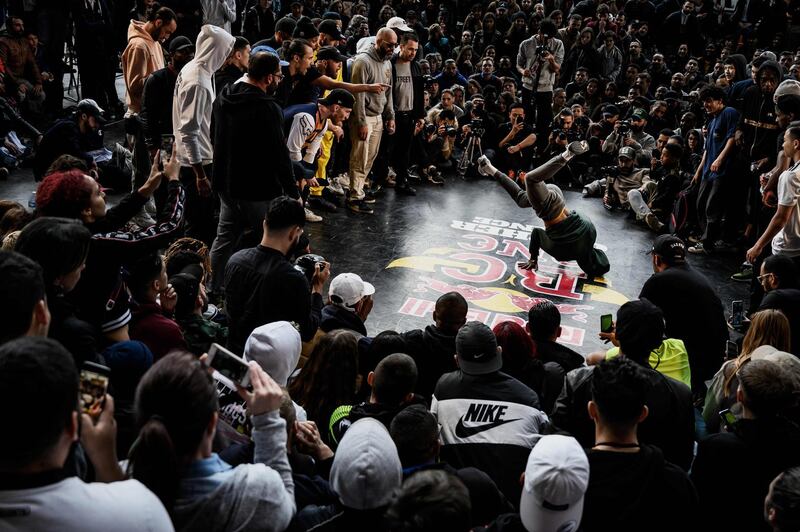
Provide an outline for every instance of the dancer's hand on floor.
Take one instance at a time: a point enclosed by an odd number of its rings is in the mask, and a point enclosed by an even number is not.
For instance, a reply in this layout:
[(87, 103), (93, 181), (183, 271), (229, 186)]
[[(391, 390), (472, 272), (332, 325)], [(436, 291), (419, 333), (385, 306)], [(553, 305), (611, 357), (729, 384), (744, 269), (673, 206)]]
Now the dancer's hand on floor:
[(518, 262), (517, 264), (521, 269), (529, 271), (536, 271), (538, 268), (538, 258), (532, 258), (525, 262)]

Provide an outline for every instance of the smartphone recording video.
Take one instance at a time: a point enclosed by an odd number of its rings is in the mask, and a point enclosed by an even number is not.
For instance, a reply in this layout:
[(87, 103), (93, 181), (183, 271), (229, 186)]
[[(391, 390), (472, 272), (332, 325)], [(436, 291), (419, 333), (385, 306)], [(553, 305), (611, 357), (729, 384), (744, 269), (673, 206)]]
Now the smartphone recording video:
[(613, 318), (611, 314), (606, 314), (601, 316), (601, 332), (608, 333), (612, 332), (613, 324)]
[(162, 166), (167, 164), (172, 155), (172, 153), (174, 142), (174, 135), (165, 134), (161, 136), (160, 154), (160, 158)]
[(94, 416), (99, 415), (103, 408), (108, 387), (110, 372), (108, 367), (90, 362), (85, 362), (81, 368), (80, 377), (80, 390), (81, 406), (82, 412)]
[(214, 343), (209, 349), (206, 363), (223, 377), (235, 384), (245, 388), (249, 387), (249, 366), (245, 360), (218, 344)]

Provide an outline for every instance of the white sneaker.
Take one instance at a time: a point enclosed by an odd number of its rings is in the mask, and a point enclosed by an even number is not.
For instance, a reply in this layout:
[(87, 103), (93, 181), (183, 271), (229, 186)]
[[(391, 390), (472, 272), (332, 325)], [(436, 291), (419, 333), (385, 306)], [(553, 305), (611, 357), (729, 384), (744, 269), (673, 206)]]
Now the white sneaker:
[(330, 181), (328, 188), (333, 194), (340, 196), (344, 196), (345, 192), (342, 185), (335, 179)]
[(320, 222), (324, 219), (321, 216), (317, 215), (307, 208), (305, 208), (305, 220), (311, 223)]
[(486, 155), (483, 155), (477, 159), (477, 168), (479, 173), (484, 176), (494, 176), (497, 170), (491, 163)]
[(394, 179), (397, 175), (394, 169), (390, 166), (389, 168), (388, 166), (388, 178), (390, 179)]
[(568, 161), (573, 157), (584, 153), (589, 150), (588, 141), (582, 140), (584, 141), (574, 141), (568, 145), (565, 151), (562, 155), (563, 158)]

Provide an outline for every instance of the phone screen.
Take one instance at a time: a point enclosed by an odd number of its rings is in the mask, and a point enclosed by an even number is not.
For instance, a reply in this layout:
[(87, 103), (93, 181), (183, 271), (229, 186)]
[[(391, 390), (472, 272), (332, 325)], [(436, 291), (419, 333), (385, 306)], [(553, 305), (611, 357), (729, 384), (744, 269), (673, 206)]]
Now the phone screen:
[(209, 351), (210, 367), (231, 381), (246, 387), (246, 378), (249, 373), (249, 366), (245, 361), (228, 350), (217, 344), (212, 344)]
[(730, 360), (737, 358), (739, 353), (737, 343), (729, 340), (726, 345), (726, 357)]
[(726, 428), (730, 428), (737, 421), (736, 417), (728, 408), (719, 412), (720, 417), (723, 424)]
[(166, 164), (172, 155), (172, 151), (174, 142), (174, 135), (162, 135), (161, 137), (160, 156), (162, 164)]
[(601, 316), (601, 332), (611, 332), (613, 324), (613, 319), (611, 314), (606, 314)]
[(97, 415), (102, 411), (108, 387), (110, 370), (106, 367), (98, 364), (88, 363), (83, 365), (80, 374), (80, 388), (81, 406), (83, 412), (93, 416)]
[(735, 327), (742, 326), (744, 319), (743, 300), (736, 300), (731, 302), (731, 324)]

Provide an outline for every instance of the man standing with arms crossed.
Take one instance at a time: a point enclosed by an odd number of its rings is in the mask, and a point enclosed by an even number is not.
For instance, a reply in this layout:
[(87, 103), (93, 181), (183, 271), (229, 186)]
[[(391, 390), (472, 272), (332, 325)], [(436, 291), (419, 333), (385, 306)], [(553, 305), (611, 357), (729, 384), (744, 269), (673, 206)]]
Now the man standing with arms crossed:
[(389, 60), (397, 43), (397, 37), (394, 31), (388, 28), (382, 28), (378, 31), (374, 46), (365, 53), (358, 56), (353, 63), (351, 79), (353, 84), (368, 83), (380, 83), (389, 86), (385, 92), (373, 94), (357, 93), (353, 110), (354, 122), (351, 132), (352, 146), (350, 156), (350, 197), (347, 204), (350, 210), (357, 213), (372, 214), (373, 210), (368, 203), (374, 203), (374, 198), (364, 194), (364, 183), (372, 167), (378, 152), (385, 124), (386, 132), (391, 136), (395, 131), (395, 120), (392, 95), (392, 72)]
[(392, 154), (393, 166), (397, 174), (395, 191), (400, 194), (416, 196), (416, 191), (408, 184), (408, 169), (412, 142), (416, 128), (421, 124), (425, 117), (424, 104), (424, 92), (422, 71), (418, 63), (414, 60), (419, 49), (418, 36), (414, 33), (404, 33), (400, 41), (400, 52), (392, 59), (392, 73), (393, 77), (392, 86), (397, 129), (394, 139)]

